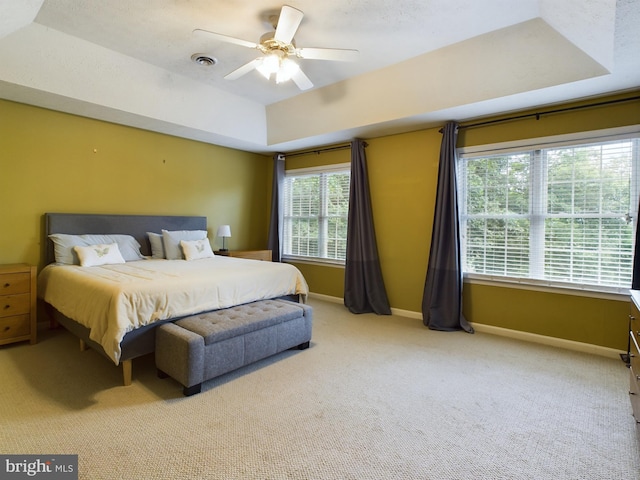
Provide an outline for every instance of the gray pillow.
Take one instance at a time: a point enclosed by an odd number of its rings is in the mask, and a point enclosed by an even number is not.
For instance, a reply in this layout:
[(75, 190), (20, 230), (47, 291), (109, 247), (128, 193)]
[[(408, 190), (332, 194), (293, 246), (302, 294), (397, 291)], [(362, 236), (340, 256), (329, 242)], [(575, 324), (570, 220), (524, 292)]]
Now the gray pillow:
[(199, 230), (192, 230), (172, 231), (162, 230), (165, 257), (169, 260), (184, 259), (183, 252), (180, 245), (181, 240), (189, 241), (194, 240), (201, 240), (207, 238), (207, 232)]
[(161, 234), (150, 232), (146, 232), (150, 243), (152, 255), (151, 256), (152, 259), (165, 259), (165, 254), (163, 240), (163, 235)]
[(78, 246), (85, 247), (91, 245), (117, 243), (121, 254), (125, 261), (130, 261), (143, 260), (144, 258), (140, 251), (140, 245), (133, 236), (120, 234), (88, 234), (82, 235), (60, 234), (52, 234), (48, 236), (54, 243), (55, 262), (70, 265), (79, 265), (80, 261), (73, 247)]

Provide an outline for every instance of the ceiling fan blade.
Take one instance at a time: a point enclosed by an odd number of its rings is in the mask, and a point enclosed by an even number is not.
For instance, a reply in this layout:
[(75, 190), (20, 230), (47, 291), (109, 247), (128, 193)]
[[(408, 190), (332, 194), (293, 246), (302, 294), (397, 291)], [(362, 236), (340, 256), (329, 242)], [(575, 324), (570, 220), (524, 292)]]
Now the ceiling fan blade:
[(241, 66), (235, 70), (231, 72), (224, 77), (227, 80), (234, 80), (248, 73), (253, 70), (259, 65), (262, 60), (262, 57), (259, 57)]
[(350, 49), (338, 49), (316, 48), (300, 48), (296, 50), (296, 55), (304, 59), (306, 59), (340, 61), (354, 61), (358, 59), (359, 55), (359, 51)]
[(221, 34), (205, 30), (200, 29), (196, 29), (192, 31), (194, 35), (202, 38), (212, 39), (216, 39), (225, 42), (247, 47), (252, 48), (257, 48), (258, 46), (256, 43)]
[(309, 78), (303, 73), (301, 69), (297, 69), (293, 74), (291, 78), (300, 90), (305, 90), (309, 89), (313, 87), (313, 85)]
[(284, 5), (281, 10), (276, 29), (274, 39), (285, 44), (290, 44), (301, 22), (304, 15), (302, 11), (286, 5)]

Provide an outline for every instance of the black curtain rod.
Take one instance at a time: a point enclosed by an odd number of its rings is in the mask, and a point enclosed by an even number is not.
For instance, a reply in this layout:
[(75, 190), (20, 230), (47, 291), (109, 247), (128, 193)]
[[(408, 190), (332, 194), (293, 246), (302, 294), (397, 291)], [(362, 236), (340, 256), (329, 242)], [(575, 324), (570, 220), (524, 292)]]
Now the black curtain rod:
[[(504, 122), (534, 117), (539, 120), (542, 115), (554, 114), (582, 109), (602, 106), (609, 105), (631, 101), (639, 100), (640, 96), (635, 96), (626, 98), (593, 103), (589, 104), (570, 107), (566, 107), (552, 110), (548, 110), (541, 112), (513, 116), (500, 119), (478, 122), (464, 125), (462, 124), (457, 128), (470, 128)], [(444, 132), (441, 128), (440, 133)]]
[[(346, 149), (351, 147), (351, 143), (345, 144), (328, 147), (317, 149), (298, 152), (290, 154), (285, 154), (285, 158), (289, 158), (299, 156), (313, 154), (319, 154), (325, 152)], [(367, 146), (366, 142), (364, 146)]]

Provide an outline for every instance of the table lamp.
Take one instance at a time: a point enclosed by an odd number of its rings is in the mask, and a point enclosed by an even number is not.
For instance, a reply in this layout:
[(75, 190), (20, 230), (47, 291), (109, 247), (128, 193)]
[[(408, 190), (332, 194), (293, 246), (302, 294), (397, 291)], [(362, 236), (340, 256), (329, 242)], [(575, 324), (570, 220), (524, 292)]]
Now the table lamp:
[(223, 243), (223, 247), (219, 250), (227, 252), (225, 251), (229, 250), (225, 247), (225, 238), (227, 237), (231, 237), (230, 225), (220, 225), (218, 228), (217, 232), (217, 236), (222, 237)]

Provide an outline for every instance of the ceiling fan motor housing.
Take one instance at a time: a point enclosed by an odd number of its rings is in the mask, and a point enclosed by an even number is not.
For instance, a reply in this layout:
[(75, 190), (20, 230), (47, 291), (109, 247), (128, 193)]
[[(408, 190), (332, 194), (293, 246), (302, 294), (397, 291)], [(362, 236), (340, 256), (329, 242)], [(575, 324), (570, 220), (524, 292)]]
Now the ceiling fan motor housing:
[(279, 41), (274, 38), (276, 32), (268, 32), (261, 36), (260, 41), (258, 47), (263, 53), (268, 54), (275, 51), (281, 51), (287, 55), (295, 54), (295, 45), (293, 40), (287, 44), (283, 42)]

